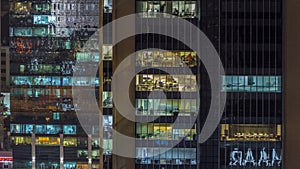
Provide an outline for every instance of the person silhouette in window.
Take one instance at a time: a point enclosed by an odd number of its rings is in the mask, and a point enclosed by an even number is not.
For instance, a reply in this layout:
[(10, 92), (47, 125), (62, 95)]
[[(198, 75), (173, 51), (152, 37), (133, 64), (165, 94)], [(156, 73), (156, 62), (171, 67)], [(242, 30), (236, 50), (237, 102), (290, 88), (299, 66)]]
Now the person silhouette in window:
[(166, 5), (164, 2), (164, 4), (160, 6), (160, 12), (163, 13)]

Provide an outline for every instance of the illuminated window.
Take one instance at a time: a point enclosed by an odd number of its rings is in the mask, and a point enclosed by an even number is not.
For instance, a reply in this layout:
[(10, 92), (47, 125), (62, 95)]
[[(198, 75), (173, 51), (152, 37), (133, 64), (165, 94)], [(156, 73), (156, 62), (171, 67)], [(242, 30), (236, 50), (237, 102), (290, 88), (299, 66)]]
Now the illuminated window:
[(163, 148), (149, 148), (140, 147), (136, 148), (137, 163), (140, 164), (167, 164), (186, 165), (196, 165), (196, 148), (175, 148), (171, 149)]
[(16, 27), (14, 28), (13, 29), (13, 36), (32, 36), (32, 28), (27, 28), (23, 27), (25, 28), (20, 27)]
[(95, 159), (99, 159), (100, 158), (100, 154), (99, 150), (92, 150), (92, 158)]
[(50, 24), (54, 24), (55, 26), (56, 22), (56, 16), (46, 15), (34, 15), (33, 20), (34, 24), (43, 24), (47, 25)]
[(103, 150), (103, 154), (106, 155), (111, 155), (112, 151), (112, 139), (104, 139), (103, 142), (103, 148), (102, 146)]
[(12, 144), (17, 145), (30, 145), (32, 140), (31, 141), (31, 137), (11, 137)]
[(77, 146), (77, 138), (67, 137), (65, 139), (64, 137), (63, 145), (66, 146)]
[(36, 145), (46, 145), (59, 146), (60, 144), (60, 138), (58, 137), (37, 137), (36, 140)]
[(80, 158), (88, 158), (88, 150), (77, 150), (77, 157)]
[(71, 81), (73, 81), (73, 83), (72, 84), (68, 83), (65, 85), (81, 86), (89, 86), (94, 85), (98, 86), (99, 84), (99, 80), (98, 78), (88, 77), (72, 77)]
[(222, 124), (221, 127), (221, 140), (232, 141), (280, 141), (281, 139), (281, 125), (271, 124)]
[[(63, 78), (56, 76), (12, 76), (11, 78), (14, 85), (33, 85), (52, 86), (61, 86), (59, 85), (68, 86), (99, 86), (99, 78), (97, 77), (61, 77)], [(46, 65), (42, 65), (39, 67), (44, 67), (38, 71), (40, 72), (53, 72), (54, 74), (53, 69), (54, 67)], [(55, 67), (55, 69), (60, 69), (60, 67)], [(61, 78), (63, 83), (61, 85)]]
[(63, 129), (63, 133), (66, 134), (76, 134), (76, 125), (64, 125)]
[(38, 27), (40, 28), (34, 28), (33, 31), (33, 36), (46, 36), (50, 34), (48, 31), (48, 29), (43, 27)]
[(60, 113), (58, 112), (54, 112), (53, 115), (53, 120), (60, 120)]
[(93, 138), (92, 141), (92, 147), (95, 148), (99, 148), (100, 142), (99, 144), (99, 139), (97, 138), (98, 139)]
[(174, 15), (180, 17), (189, 18), (193, 18), (197, 16), (196, 1), (145, 1), (138, 1), (136, 5), (137, 5), (137, 11), (138, 13), (143, 12), (143, 17), (151, 17), (149, 18), (157, 17), (157, 13), (166, 13)]
[(188, 140), (196, 140), (196, 125), (194, 125), (194, 127), (190, 129), (189, 127), (191, 127), (189, 125), (181, 124), (177, 124), (175, 129), (172, 124), (165, 124), (163, 123), (159, 124), (153, 123), (143, 124), (137, 123), (136, 126), (136, 133), (138, 138), (150, 139), (155, 140), (179, 140), (183, 139)]
[(64, 162), (64, 166), (63, 164), (64, 167), (62, 168), (67, 169), (75, 169), (76, 167), (76, 162)]
[(31, 2), (16, 2), (12, 5), (13, 7), (14, 8), (10, 11), (12, 11), (17, 14), (25, 14), (29, 13), (31, 8), (32, 4)]
[(59, 134), (61, 131), (61, 126), (59, 125), (35, 125), (35, 128), (36, 134)]
[(100, 53), (91, 53), (77, 52), (76, 55), (76, 61), (79, 62), (99, 62), (100, 59), (99, 54)]
[(50, 5), (48, 4), (35, 4), (34, 3), (33, 8), (35, 11), (36, 12), (40, 13), (45, 12), (49, 12), (50, 10)]
[(154, 91), (156, 90), (171, 91), (195, 92), (197, 89), (197, 85), (196, 76), (194, 75), (164, 75), (154, 74), (156, 75), (148, 74), (143, 74), (141, 75), (137, 75), (136, 78), (136, 90), (139, 91)]
[(103, 60), (112, 60), (112, 45), (103, 45), (102, 56), (103, 56)]
[(174, 140), (180, 140), (184, 138), (186, 140), (194, 140), (198, 139), (195, 137), (197, 136), (196, 131), (196, 125), (194, 125), (194, 127), (190, 129), (186, 129), (187, 127), (183, 125), (184, 126), (178, 126), (177, 125), (178, 129), (173, 129), (173, 136), (172, 136)]
[(103, 92), (102, 99), (103, 97), (103, 108), (112, 108), (112, 103), (113, 105), (112, 100), (112, 92)]
[(10, 132), (13, 133), (22, 133), (24, 131), (25, 127), (25, 124), (24, 126), (20, 124), (10, 124)]
[(24, 133), (28, 134), (29, 133), (33, 133), (34, 125), (32, 124), (10, 124), (10, 132), (13, 133)]
[(136, 99), (136, 110), (137, 110), (136, 114), (139, 115), (157, 115), (172, 116), (178, 114), (176, 115), (183, 116), (189, 116), (195, 114), (197, 107), (196, 108), (196, 103), (197, 103), (195, 99)]
[(89, 53), (83, 53), (77, 52), (76, 55), (76, 61), (79, 62), (87, 62), (91, 60), (91, 57)]
[(281, 92), (281, 76), (231, 76), (227, 75), (229, 76), (223, 76), (222, 79), (222, 89), (223, 91), (232, 92)]
[(104, 0), (104, 13), (111, 13), (112, 11), (112, 0)]
[(41, 76), (12, 76), (12, 81), (14, 84), (15, 85), (60, 85), (60, 79), (59, 77)]
[(183, 51), (179, 52), (171, 51), (173, 52), (167, 51), (146, 51), (145, 50), (137, 52), (136, 58), (136, 62), (137, 66), (148, 67), (146, 66), (157, 67), (181, 67), (185, 65), (191, 67), (197, 66), (197, 61), (196, 52), (185, 52)]
[[(245, 144), (242, 146), (237, 145), (239, 144), (233, 145), (227, 144), (226, 148), (222, 149), (221, 152), (225, 155), (225, 159), (222, 161), (226, 161), (227, 162), (223, 164), (227, 165), (221, 167), (226, 169), (228, 164), (228, 168), (282, 168), (282, 151), (281, 146), (276, 146), (273, 144), (263, 145), (265, 144), (252, 144), (254, 145), (249, 144)], [(231, 147), (227, 146), (230, 145)]]
[(112, 116), (110, 115), (103, 115), (103, 138), (106, 139), (112, 139)]

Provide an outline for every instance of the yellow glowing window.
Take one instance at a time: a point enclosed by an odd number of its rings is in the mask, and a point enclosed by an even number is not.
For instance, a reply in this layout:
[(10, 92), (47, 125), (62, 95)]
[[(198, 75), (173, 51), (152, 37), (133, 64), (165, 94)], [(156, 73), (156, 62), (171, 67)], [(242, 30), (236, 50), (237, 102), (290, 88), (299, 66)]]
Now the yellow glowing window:
[(36, 144), (39, 145), (60, 145), (60, 138), (56, 137), (37, 137), (36, 140)]
[(77, 146), (77, 138), (67, 137), (68, 138), (64, 138), (63, 145), (66, 146)]
[(156, 132), (160, 132), (158, 133), (163, 132), (172, 132), (172, 126), (170, 125), (154, 125), (154, 131)]
[(26, 145), (31, 144), (31, 137), (12, 137), (11, 139), (13, 144), (16, 145)]
[(27, 3), (21, 2), (16, 2), (14, 6), (14, 11), (18, 13), (24, 13), (29, 12), (29, 10), (31, 7), (32, 3), (31, 2)]
[(92, 158), (99, 158), (100, 157), (100, 153), (99, 150), (93, 150), (92, 153)]
[(249, 141), (280, 141), (281, 139), (281, 125), (273, 124), (222, 124), (221, 127), (221, 140), (234, 141), (238, 140)]
[[(88, 169), (88, 164), (82, 163), (77, 163), (76, 166), (76, 168), (81, 169)], [(94, 167), (93, 166), (93, 168), (94, 168)]]

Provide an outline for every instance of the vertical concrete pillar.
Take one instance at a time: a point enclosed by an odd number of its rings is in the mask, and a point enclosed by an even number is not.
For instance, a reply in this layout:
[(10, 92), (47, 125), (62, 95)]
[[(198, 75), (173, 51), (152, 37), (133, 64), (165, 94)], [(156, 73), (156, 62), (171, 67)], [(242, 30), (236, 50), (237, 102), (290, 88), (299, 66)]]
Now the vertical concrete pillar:
[[(127, 57), (135, 52), (135, 37), (132, 37), (125, 39), (121, 42), (113, 46), (113, 72), (117, 69), (118, 65)], [(135, 122), (129, 120), (125, 117), (121, 115), (119, 111), (113, 106), (113, 128), (118, 132), (129, 137), (135, 137)], [(113, 20), (135, 13), (135, 5), (136, 1), (132, 0), (132, 1), (125, 0), (119, 1), (121, 0), (113, 0), (113, 12), (112, 16)], [(112, 154), (112, 169), (135, 169), (135, 159), (133, 158), (122, 157), (117, 154)], [(129, 95), (132, 105), (135, 105), (135, 81), (134, 79), (129, 88)], [(123, 143), (121, 139), (113, 135), (113, 149), (122, 149)], [(124, 29), (113, 24), (112, 37), (114, 42), (117, 38), (117, 31)], [(132, 61), (132, 65), (129, 67), (135, 68), (135, 61)], [(113, 92), (113, 98), (117, 98), (118, 94)], [(135, 145), (130, 151), (135, 152)], [(122, 84), (118, 84), (121, 88), (122, 88)], [(112, 76), (116, 76), (114, 72)], [(131, 143), (134, 145), (135, 143)], [(127, 145), (130, 146), (132, 145)]]
[(32, 169), (36, 169), (36, 139), (35, 134), (32, 134), (31, 140), (31, 144), (32, 158)]
[(63, 134), (60, 134), (60, 169), (61, 169), (65, 168), (63, 167), (64, 161), (64, 152), (63, 139), (64, 139)]
[(92, 135), (88, 135), (88, 169), (92, 169)]

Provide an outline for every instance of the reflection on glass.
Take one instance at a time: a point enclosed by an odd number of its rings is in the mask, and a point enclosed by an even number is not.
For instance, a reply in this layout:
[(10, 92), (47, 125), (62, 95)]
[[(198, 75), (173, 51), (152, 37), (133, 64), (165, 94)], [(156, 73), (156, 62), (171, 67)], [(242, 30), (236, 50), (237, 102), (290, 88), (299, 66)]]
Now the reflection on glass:
[(153, 74), (155, 75), (149, 74), (144, 74), (140, 75), (136, 75), (136, 90), (139, 91), (153, 91), (157, 90), (170, 91), (195, 92), (196, 90), (197, 83), (196, 82), (196, 76), (194, 75), (165, 75)]
[(280, 141), (281, 139), (281, 125), (271, 124), (222, 124), (221, 127), (221, 140), (232, 141)]
[(223, 91), (232, 92), (281, 92), (281, 76), (231, 76), (227, 75), (229, 76), (223, 76), (222, 79), (222, 89)]
[(179, 52), (172, 51), (174, 52), (166, 51), (138, 51), (136, 57), (136, 62), (137, 66), (148, 67), (146, 66), (155, 67), (181, 67), (185, 64), (190, 67), (194, 67), (197, 66), (196, 52), (191, 52), (177, 51)]

